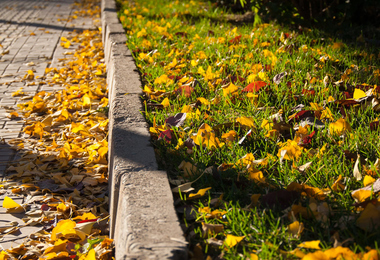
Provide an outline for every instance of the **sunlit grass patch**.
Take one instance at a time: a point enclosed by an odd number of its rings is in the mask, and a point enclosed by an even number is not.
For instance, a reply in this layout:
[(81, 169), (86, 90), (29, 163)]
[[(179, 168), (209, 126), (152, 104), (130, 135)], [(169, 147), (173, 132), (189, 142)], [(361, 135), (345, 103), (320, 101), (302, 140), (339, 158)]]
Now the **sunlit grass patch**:
[(224, 21), (225, 10), (219, 10), (204, 2), (162, 1), (158, 4), (147, 0), (130, 3), (121, 1), (120, 18), (128, 37), (127, 45), (132, 52), (142, 74), (145, 111), (159, 163), (167, 170), (175, 191), (176, 208), (184, 225), (192, 256), (199, 259), (220, 256), (228, 259), (245, 258), (298, 258), (314, 253), (324, 257), (361, 257), (372, 248), (376, 248), (380, 232), (375, 222), (379, 220), (377, 188), (352, 195), (352, 191), (362, 188), (378, 178), (378, 114), (379, 54), (377, 50), (359, 48), (336, 39), (322, 38), (319, 33), (311, 30), (293, 31), (271, 23), (257, 26), (247, 25), (236, 26)]

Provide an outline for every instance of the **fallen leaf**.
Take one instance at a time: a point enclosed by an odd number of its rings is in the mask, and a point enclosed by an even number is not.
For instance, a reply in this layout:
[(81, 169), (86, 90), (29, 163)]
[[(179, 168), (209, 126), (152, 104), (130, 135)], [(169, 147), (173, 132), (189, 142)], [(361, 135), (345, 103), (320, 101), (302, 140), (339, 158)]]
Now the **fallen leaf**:
[(320, 244), (320, 240), (316, 240), (314, 241), (308, 241), (302, 242), (302, 243), (298, 245), (298, 247), (312, 249), (321, 249), (319, 245)]
[(330, 133), (332, 134), (341, 135), (346, 132), (350, 132), (352, 131), (351, 127), (347, 121), (344, 119), (342, 118), (336, 121), (337, 122), (330, 123), (329, 128)]
[(211, 187), (207, 187), (209, 188), (200, 189), (197, 193), (193, 194), (195, 193), (190, 193), (186, 200), (191, 200), (199, 198), (205, 195), (207, 191), (211, 189)]
[(257, 92), (264, 87), (268, 85), (266, 82), (260, 81), (255, 81), (251, 83), (245, 87), (242, 91), (243, 92)]
[(179, 113), (174, 116), (172, 116), (168, 118), (165, 120), (166, 124), (172, 127), (179, 127), (183, 125), (186, 119), (186, 113)]
[(274, 76), (273, 81), (274, 83), (278, 85), (278, 83), (279, 85), (281, 81), (287, 74), (287, 72), (282, 72)]
[(22, 206), (16, 202), (11, 198), (7, 196), (6, 195), (3, 201), (2, 207), (7, 209), (18, 208)]
[(368, 203), (364, 210), (364, 211), (361, 212), (360, 217), (356, 220), (356, 224), (357, 226), (365, 231), (370, 232), (374, 229), (378, 227), (379, 227), (380, 219), (380, 212), (372, 203)]
[(224, 243), (227, 247), (231, 248), (235, 246), (242, 241), (245, 237), (246, 236), (236, 236), (229, 234), (227, 234), (226, 239), (225, 237)]
[(202, 233), (204, 238), (208, 238), (210, 236), (220, 233), (224, 231), (224, 225), (222, 224), (213, 224), (203, 223), (202, 221)]
[(288, 226), (288, 232), (294, 236), (298, 236), (297, 237), (302, 233), (304, 229), (304, 225), (298, 221), (295, 221), (289, 225)]

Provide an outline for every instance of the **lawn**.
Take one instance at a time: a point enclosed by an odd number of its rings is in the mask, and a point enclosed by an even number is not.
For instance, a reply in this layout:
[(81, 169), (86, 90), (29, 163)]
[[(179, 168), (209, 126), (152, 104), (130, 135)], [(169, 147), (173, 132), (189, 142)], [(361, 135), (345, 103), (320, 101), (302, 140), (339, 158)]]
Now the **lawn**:
[(319, 31), (305, 28), (295, 30), (272, 23), (233, 23), (227, 11), (211, 3), (195, 1), (159, 1), (145, 0), (119, 1), (119, 16), (128, 36), (127, 46), (132, 52), (142, 76), (144, 113), (149, 124), (153, 144), (161, 167), (167, 170), (172, 185), (176, 208), (189, 244), (191, 259), (275, 259), (280, 258), (293, 259), (377, 259), (380, 221), (379, 179), (379, 95), (377, 87), (380, 81), (379, 50), (366, 44), (360, 34), (355, 43), (329, 37)]

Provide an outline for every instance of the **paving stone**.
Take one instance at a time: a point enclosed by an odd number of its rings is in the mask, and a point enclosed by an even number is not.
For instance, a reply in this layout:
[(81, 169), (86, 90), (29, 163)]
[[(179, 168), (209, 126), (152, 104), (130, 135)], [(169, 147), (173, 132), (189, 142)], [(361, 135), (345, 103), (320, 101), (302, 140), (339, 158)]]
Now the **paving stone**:
[[(7, 21), (0, 23), (0, 42), (4, 50), (9, 50), (8, 54), (0, 56), (0, 176), (5, 180), (7, 164), (16, 158), (15, 153), (8, 144), (2, 144), (2, 140), (8, 141), (22, 135), (23, 122), (7, 118), (8, 113), (1, 106), (13, 106), (25, 102), (16, 97), (10, 95), (22, 87), (24, 92), (31, 94), (41, 91), (54, 91), (63, 88), (59, 85), (26, 86), (26, 82), (11, 82), (22, 79), (29, 69), (34, 70), (35, 76), (43, 76), (47, 67), (57, 66), (60, 59), (65, 58), (64, 53), (70, 49), (65, 49), (58, 44), (63, 35), (67, 36), (74, 29), (88, 29), (93, 27), (91, 18), (84, 18), (74, 19), (72, 23), (66, 22), (72, 12), (74, 0), (0, 0), (0, 20)], [(11, 234), (5, 235), (0, 242), (0, 250), (20, 245), (28, 235), (37, 231), (40, 227), (22, 227), (19, 231)], [(0, 207), (0, 226), (15, 221), (22, 224), (22, 214), (8, 214)], [(13, 6), (12, 10), (5, 8), (5, 6)], [(32, 61), (36, 66), (27, 66)], [(18, 201), (22, 202), (22, 198), (15, 197)], [(0, 196), (0, 206), (2, 203), (3, 197)], [(56, 21), (59, 17), (62, 21)]]

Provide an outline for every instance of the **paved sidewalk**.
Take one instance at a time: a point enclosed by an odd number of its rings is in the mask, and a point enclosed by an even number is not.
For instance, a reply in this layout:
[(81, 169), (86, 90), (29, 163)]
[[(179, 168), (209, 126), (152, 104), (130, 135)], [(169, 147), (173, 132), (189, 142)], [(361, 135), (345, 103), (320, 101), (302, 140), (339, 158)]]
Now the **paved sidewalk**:
[[(21, 102), (20, 97), (12, 97), (12, 93), (23, 87), (23, 92), (31, 95), (40, 91), (52, 91), (62, 88), (58, 85), (51, 86), (44, 84), (43, 79), (46, 67), (59, 67), (59, 60), (64, 57), (64, 53), (71, 50), (60, 47), (60, 38), (67, 35), (74, 30), (94, 29), (93, 19), (89, 17), (75, 17), (74, 0), (0, 0), (0, 139), (0, 174), (4, 188), (0, 190), (0, 230), (4, 227), (10, 227), (10, 222), (17, 222), (22, 225), (22, 214), (7, 214), (2, 206), (3, 198), (8, 195), (21, 205), (25, 198), (12, 195), (10, 188), (15, 184), (7, 182), (5, 170), (9, 162), (15, 159), (15, 151), (10, 148), (6, 141), (22, 136), (21, 130), (23, 126), (22, 121), (8, 118), (9, 114), (16, 105)], [(0, 238), (0, 250), (20, 245), (29, 234), (39, 229), (38, 227), (21, 227), (18, 231)], [(29, 70), (33, 70), (36, 80), (27, 82), (22, 80)]]

